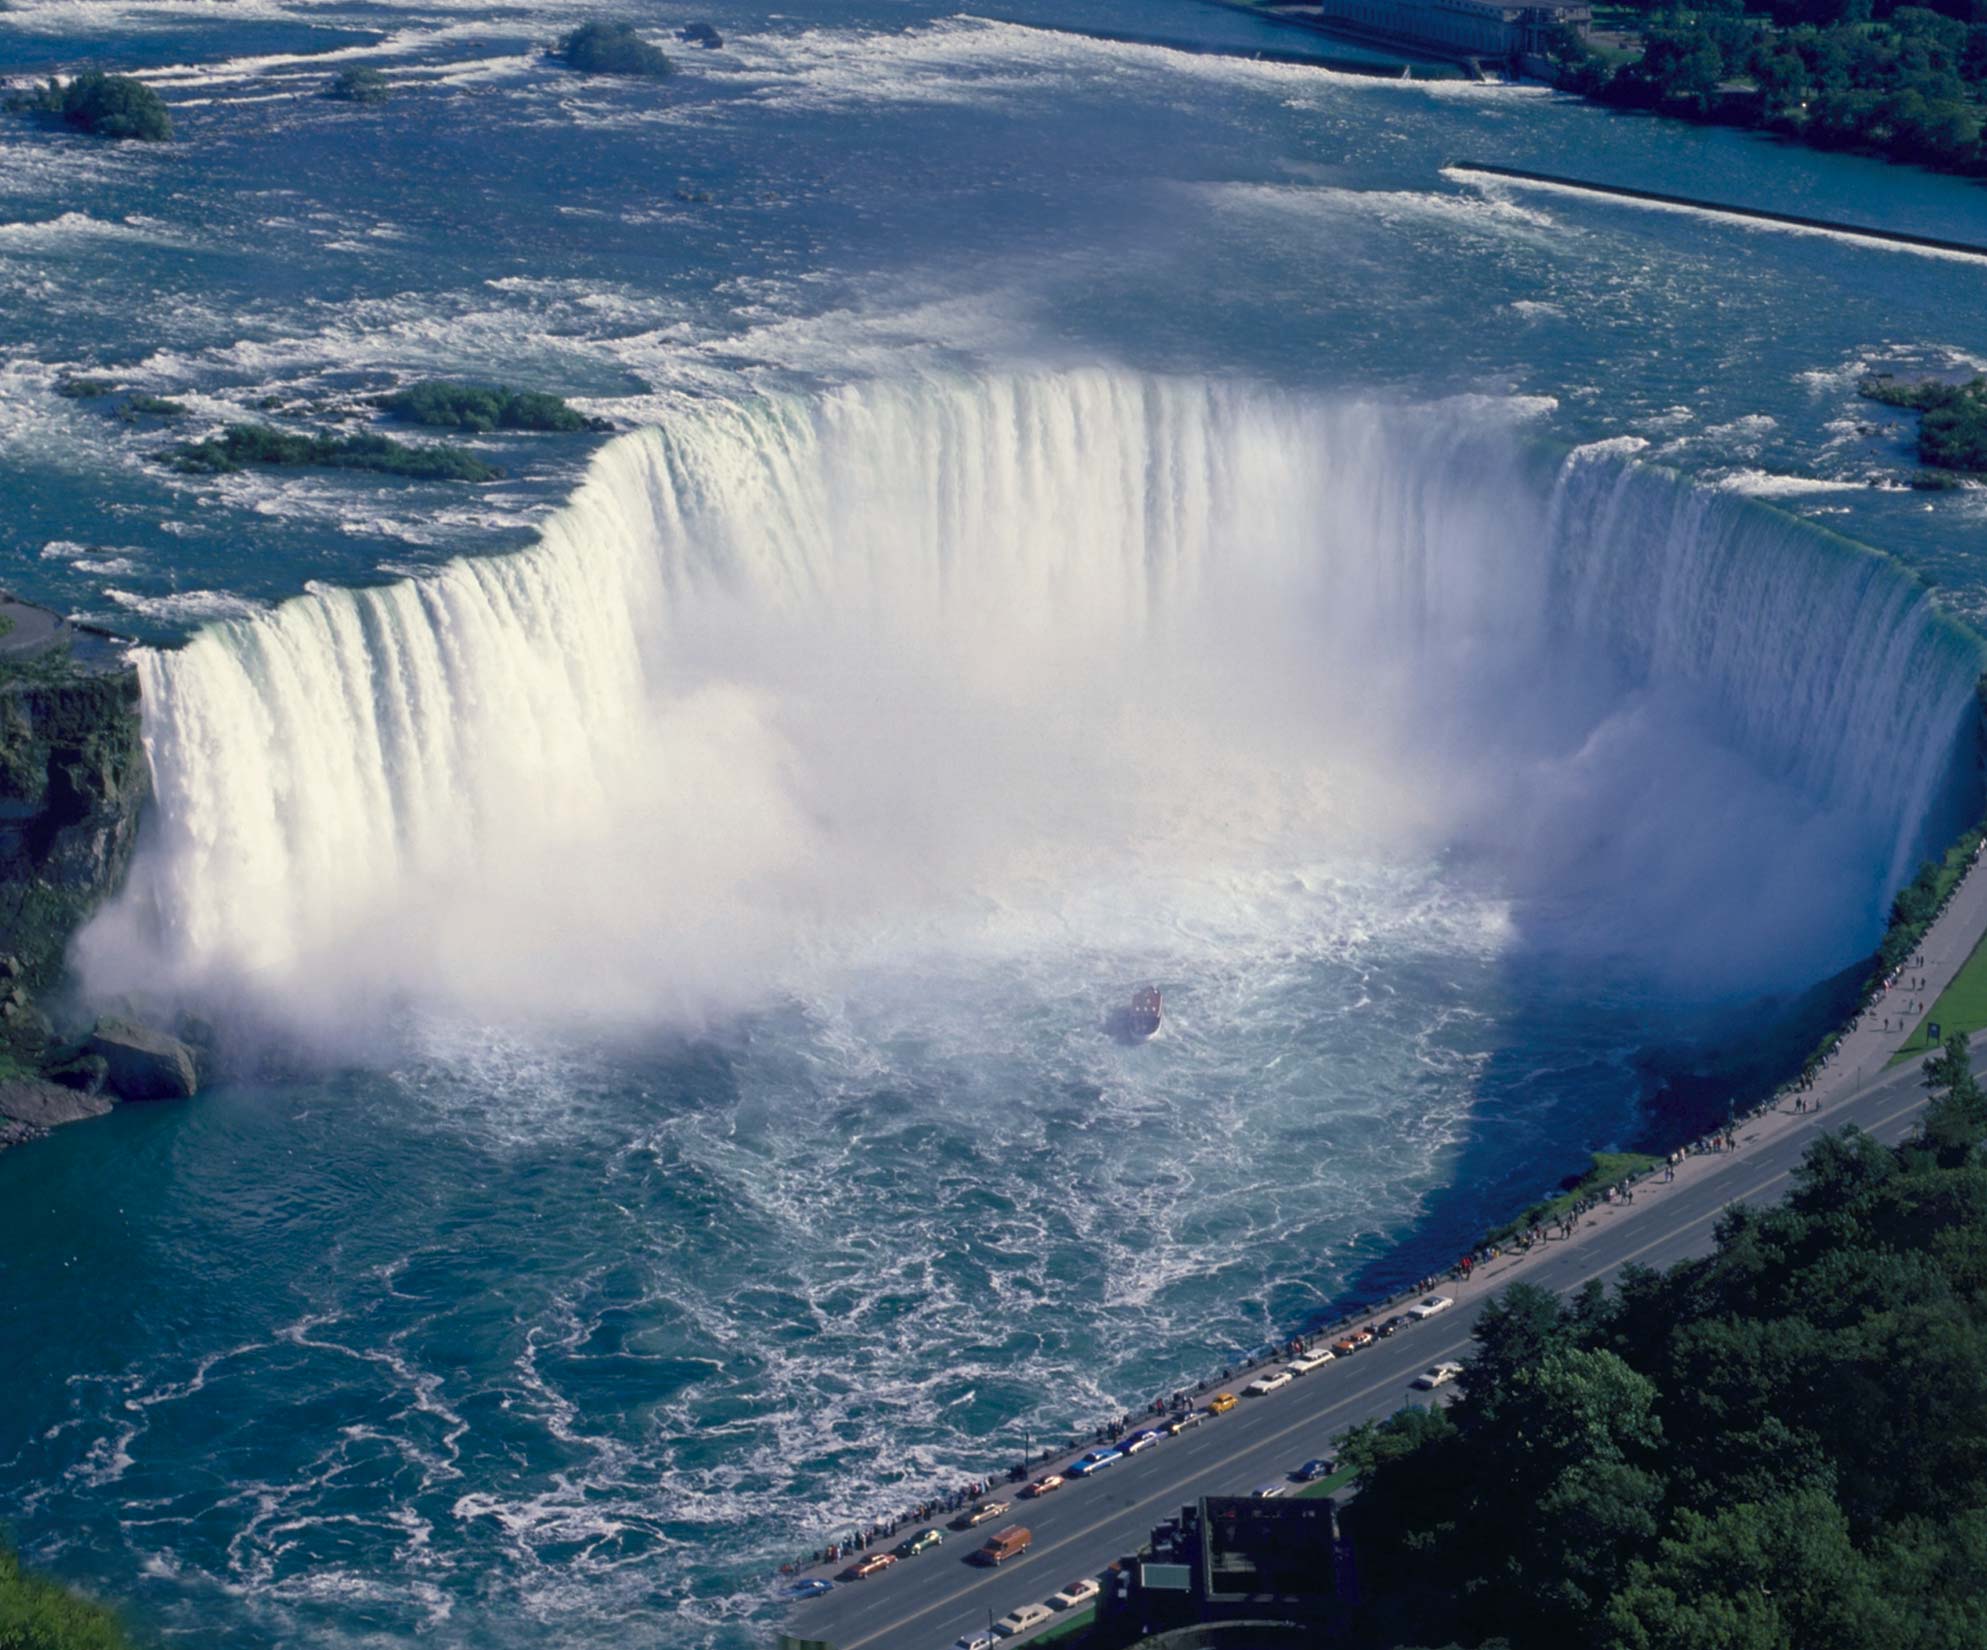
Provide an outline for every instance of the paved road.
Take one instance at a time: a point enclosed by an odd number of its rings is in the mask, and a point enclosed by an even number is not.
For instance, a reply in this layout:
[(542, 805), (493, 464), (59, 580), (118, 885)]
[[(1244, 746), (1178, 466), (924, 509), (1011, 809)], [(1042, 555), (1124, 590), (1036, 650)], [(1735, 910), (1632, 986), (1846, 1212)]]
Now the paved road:
[(1268, 1399), (1246, 1400), (1237, 1410), (1038, 1502), (1018, 1502), (1006, 1522), (1023, 1521), (1036, 1535), (1031, 1552), (990, 1572), (964, 1562), (983, 1534), (948, 1533), (946, 1547), (791, 1609), (785, 1630), (848, 1650), (944, 1650), (958, 1636), (1023, 1603), (1034, 1601), (1138, 1548), (1152, 1525), (1204, 1493), (1246, 1493), (1329, 1448), (1334, 1436), (1360, 1421), (1387, 1416), (1411, 1398), (1411, 1377), (1431, 1363), (1467, 1354), (1470, 1328), (1497, 1287), (1520, 1278), (1562, 1293), (1635, 1262), (1658, 1268), (1710, 1250), (1717, 1214), (1736, 1201), (1770, 1202), (1785, 1194), (1791, 1169), (1818, 1132), (1854, 1122), (1887, 1141), (1902, 1137), (1924, 1097), (1915, 1060), (1813, 1114), (1795, 1115), (1791, 1102), (1742, 1127), (1736, 1154), (1692, 1159), (1676, 1183), (1639, 1189), (1635, 1206), (1595, 1210), (1576, 1240), (1480, 1268), (1478, 1283), (1450, 1311), (1306, 1376)]

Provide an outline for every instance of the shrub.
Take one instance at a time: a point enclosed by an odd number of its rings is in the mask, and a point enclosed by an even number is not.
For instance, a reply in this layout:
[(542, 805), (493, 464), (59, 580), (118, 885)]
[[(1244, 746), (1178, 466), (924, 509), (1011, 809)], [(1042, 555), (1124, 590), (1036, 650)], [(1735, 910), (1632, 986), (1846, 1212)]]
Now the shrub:
[(618, 22), (597, 21), (580, 26), (562, 40), (559, 53), (568, 66), (581, 73), (660, 78), (673, 74), (673, 65), (661, 50), (641, 37), (630, 25)]

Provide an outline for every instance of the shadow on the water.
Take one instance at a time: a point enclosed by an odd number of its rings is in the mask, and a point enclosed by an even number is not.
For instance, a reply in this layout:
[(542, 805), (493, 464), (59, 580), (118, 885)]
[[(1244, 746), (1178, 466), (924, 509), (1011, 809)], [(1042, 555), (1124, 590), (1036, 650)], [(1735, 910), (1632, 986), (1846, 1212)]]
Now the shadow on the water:
[[(1556, 998), (1535, 998), (1522, 1006), (1508, 1027), (1505, 1048), (1491, 1058), (1478, 1085), (1480, 1096), (1441, 1188), (1431, 1193), (1410, 1229), (1399, 1237), (1371, 1239), (1370, 1252), (1322, 1307), (1313, 1294), (1273, 1316), (1280, 1333), (1307, 1332), (1378, 1305), (1432, 1276), (1441, 1277), (1485, 1234), (1583, 1177), (1596, 1151), (1623, 1150), (1662, 1154), (1703, 1136), (1798, 1072), (1810, 1051), (1853, 1010), (1869, 963), (1861, 961), (1796, 996), (1756, 1001), (1724, 1012), (1688, 1041), (1653, 1042), (1636, 1050), (1631, 1063), (1638, 1088), (1632, 1104), (1597, 1117), (1591, 1088), (1576, 1070), (1556, 1069), (1548, 1087), (1539, 1081), (1539, 1049), (1550, 1045)], [(1595, 1080), (1618, 1086), (1620, 1067), (1590, 1067)], [(1507, 1136), (1516, 1129), (1529, 1138), (1530, 1148), (1513, 1152)]]

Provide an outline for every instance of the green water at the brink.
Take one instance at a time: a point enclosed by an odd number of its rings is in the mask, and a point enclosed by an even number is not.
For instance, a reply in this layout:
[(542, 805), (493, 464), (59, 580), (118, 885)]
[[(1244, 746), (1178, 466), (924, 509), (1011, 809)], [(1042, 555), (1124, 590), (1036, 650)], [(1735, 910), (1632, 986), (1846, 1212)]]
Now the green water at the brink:
[[(1133, 1052), (1095, 1036), (1095, 1012), (1148, 968), (1083, 934), (997, 946), (981, 966), (879, 954), (823, 993), (780, 995), (692, 1030), (620, 1021), (611, 1039), (415, 1003), (390, 1040), (345, 1042), (181, 1108), (130, 1108), (0, 1160), (0, 1516), (37, 1561), (122, 1599), (160, 1633), (216, 1645), (754, 1643), (777, 1560), (990, 1464), (1019, 1432), (1072, 1426), (1179, 1383), (1352, 1290), (1427, 1270), (1499, 1212), (1643, 1125), (1637, 1050), (1684, 1040), (1749, 991), (1651, 982), (1638, 935), (1603, 962), (1515, 945), (1499, 900), (1434, 853), (1407, 865), (1361, 860), (1301, 888), (1225, 885), (1213, 915), (1188, 902), (1168, 945), (1169, 1037)], [(278, 399), (349, 398), (419, 374), (489, 377), (558, 391), (631, 427), (762, 392), (828, 395), (866, 378), (1093, 367), (1427, 404), (1563, 446), (1619, 441), (1711, 488), (1753, 495), (1898, 556), (1963, 617), (1987, 612), (1981, 492), (1907, 492), (1910, 424), (1854, 396), (1867, 365), (1987, 360), (1986, 264), (1444, 177), (1446, 162), (1479, 159), (1987, 243), (1987, 196), (1975, 184), (1589, 109), (1535, 89), (1380, 82), (1040, 34), (999, 18), (1302, 47), (1250, 20), (1184, 3), (992, 4), (965, 18), (911, 3), (710, 10), (728, 40), (661, 90), (569, 80), (534, 54), (570, 17), (521, 6), (248, 3), (212, 13), (28, 2), (0, 14), (0, 74), (99, 60), (152, 65), (183, 139), (166, 149), (94, 146), (11, 121), (0, 127), (0, 543), (11, 588), (159, 641), (328, 583), (365, 584), (523, 543), (584, 475), (590, 439), (479, 440), (508, 478), (480, 490), (312, 474), (180, 480), (147, 461), (166, 436), (54, 392), (81, 371), (188, 402), (194, 431)], [(378, 111), (331, 105), (304, 54), (373, 42), (405, 89)], [(1886, 868), (1841, 860), (1842, 909), (1868, 933)]]

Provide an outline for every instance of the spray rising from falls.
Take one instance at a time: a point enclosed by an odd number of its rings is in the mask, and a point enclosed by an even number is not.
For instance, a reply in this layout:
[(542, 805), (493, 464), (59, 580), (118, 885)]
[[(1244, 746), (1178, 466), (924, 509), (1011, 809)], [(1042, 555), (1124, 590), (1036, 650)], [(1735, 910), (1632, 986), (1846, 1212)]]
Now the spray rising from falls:
[[(1813, 981), (1867, 948), (1889, 889), (1959, 804), (1977, 652), (1890, 563), (1769, 511), (1600, 453), (1545, 455), (1482, 405), (1389, 412), (1254, 389), (1096, 372), (898, 385), (703, 407), (610, 445), (537, 548), (370, 590), (321, 590), (140, 659), (158, 812), (130, 890), (82, 942), (88, 978), (105, 991), (165, 980), (190, 996), (343, 1009), (409, 998), (484, 1015), (699, 1016), (867, 959), (1094, 945), (1136, 959), (1191, 935), (1316, 940), (1318, 889), (1358, 889), (1364, 867), (1432, 861), (1508, 913), (1507, 944), (1731, 993)], [(1345, 895), (1331, 922), (1381, 920)]]

